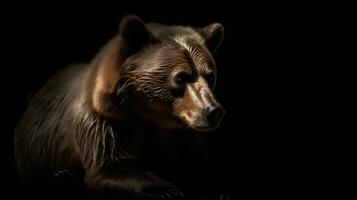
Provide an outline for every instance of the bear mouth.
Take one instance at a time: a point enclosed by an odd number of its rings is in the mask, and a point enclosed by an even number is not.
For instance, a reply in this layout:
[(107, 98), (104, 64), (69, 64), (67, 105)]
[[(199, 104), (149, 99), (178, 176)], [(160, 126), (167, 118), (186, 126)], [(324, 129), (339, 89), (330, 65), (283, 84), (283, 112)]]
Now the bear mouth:
[(207, 122), (202, 120), (202, 121), (199, 122), (189, 123), (186, 124), (187, 127), (185, 128), (191, 129), (198, 132), (209, 132), (214, 130), (218, 128), (219, 126), (219, 124), (215, 126), (213, 126)]
[(198, 126), (200, 127), (192, 127), (193, 130), (200, 132), (207, 132), (211, 131), (215, 129), (215, 127), (207, 126), (202, 126), (204, 127)]

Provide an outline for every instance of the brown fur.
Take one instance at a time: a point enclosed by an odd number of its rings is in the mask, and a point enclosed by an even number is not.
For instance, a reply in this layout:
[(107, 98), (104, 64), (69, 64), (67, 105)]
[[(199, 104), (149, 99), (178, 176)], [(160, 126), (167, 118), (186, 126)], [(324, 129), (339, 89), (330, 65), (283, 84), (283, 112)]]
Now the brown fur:
[[(144, 137), (150, 128), (162, 136), (177, 129), (188, 128), (200, 131), (210, 130), (218, 125), (221, 118), (221, 113), (214, 118), (215, 125), (208, 123), (207, 109), (218, 106), (223, 111), (213, 93), (215, 85), (216, 65), (205, 43), (212, 45), (211, 38), (217, 37), (219, 42), (212, 48), (216, 49), (222, 39), (223, 29), (221, 25), (216, 24), (200, 29), (177, 26), (168, 27), (157, 24), (144, 25), (137, 17), (129, 16), (121, 21), (119, 34), (110, 41), (93, 60), (89, 65), (73, 66), (56, 75), (36, 94), (29, 104), (28, 108), (15, 130), (15, 155), (19, 174), (26, 181), (32, 181), (64, 169), (83, 169), (85, 174), (85, 185), (95, 191), (128, 191), (140, 196), (155, 195), (151, 190), (158, 187), (174, 196), (181, 196), (175, 186), (148, 172), (135, 170), (126, 162), (138, 157), (143, 147)], [(118, 142), (118, 138), (127, 135), (129, 139), (125, 149)], [(178, 76), (181, 72), (190, 77), (184, 84), (179, 84)], [(160, 139), (162, 147), (167, 146), (167, 140)], [(208, 80), (207, 76), (213, 76), (213, 80)]]

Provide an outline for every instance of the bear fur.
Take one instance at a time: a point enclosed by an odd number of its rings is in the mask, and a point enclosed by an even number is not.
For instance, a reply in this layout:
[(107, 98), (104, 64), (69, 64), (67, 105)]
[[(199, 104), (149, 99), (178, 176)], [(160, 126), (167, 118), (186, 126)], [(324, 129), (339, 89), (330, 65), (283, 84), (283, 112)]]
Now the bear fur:
[[(211, 54), (218, 48), (223, 38), (223, 27), (218, 22), (202, 28), (197, 28), (178, 26), (166, 26), (154, 23), (146, 24), (137, 16), (128, 16), (121, 20), (118, 34), (106, 44), (89, 64), (70, 66), (51, 78), (32, 98), (15, 131), (15, 158), (19, 176), (26, 183), (48, 184), (56, 177), (69, 173), (82, 174), (84, 188), (91, 193), (131, 199), (181, 199), (184, 195), (181, 188), (186, 184), (180, 182), (174, 174), (184, 170), (190, 171), (195, 160), (204, 160), (209, 164), (210, 160), (201, 138), (201, 132), (209, 131), (218, 126), (224, 111), (213, 93), (215, 85), (217, 70)], [(182, 168), (181, 162), (192, 162)]]

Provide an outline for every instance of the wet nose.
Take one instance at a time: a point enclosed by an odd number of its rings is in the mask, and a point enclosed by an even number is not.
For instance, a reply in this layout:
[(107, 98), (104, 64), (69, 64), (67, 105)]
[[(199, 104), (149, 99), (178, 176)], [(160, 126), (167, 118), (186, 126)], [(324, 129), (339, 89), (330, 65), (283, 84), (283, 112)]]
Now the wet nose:
[(220, 105), (216, 105), (208, 107), (207, 112), (207, 119), (211, 126), (217, 127), (220, 123), (224, 116), (225, 112), (224, 108)]

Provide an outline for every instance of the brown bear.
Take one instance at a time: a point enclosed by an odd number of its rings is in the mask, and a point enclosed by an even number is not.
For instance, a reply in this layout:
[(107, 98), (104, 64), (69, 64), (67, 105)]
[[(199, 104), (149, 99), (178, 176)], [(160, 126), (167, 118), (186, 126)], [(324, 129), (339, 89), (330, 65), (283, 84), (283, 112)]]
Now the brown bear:
[(209, 131), (218, 127), (224, 115), (224, 111), (214, 94), (217, 72), (215, 62), (211, 54), (218, 48), (223, 39), (224, 28), (220, 23), (214, 23), (202, 28), (197, 28), (178, 26), (166, 26), (155, 23), (146, 24), (136, 16), (127, 16), (121, 21), (118, 34), (106, 44), (89, 64), (72, 66), (55, 75), (29, 102), (28, 106), (15, 131), (15, 158), (18, 172), (23, 181), (29, 183), (45, 183), (50, 174), (57, 176), (63, 172), (79, 170), (83, 172), (84, 185), (88, 191), (118, 197), (126, 193), (135, 198), (152, 199), (179, 199), (184, 196), (178, 187), (154, 173), (155, 166), (142, 169), (143, 163), (155, 162), (155, 155), (147, 156), (151, 152), (151, 148), (156, 148), (173, 166), (180, 161), (180, 153), (172, 144), (181, 140), (183, 135)]

